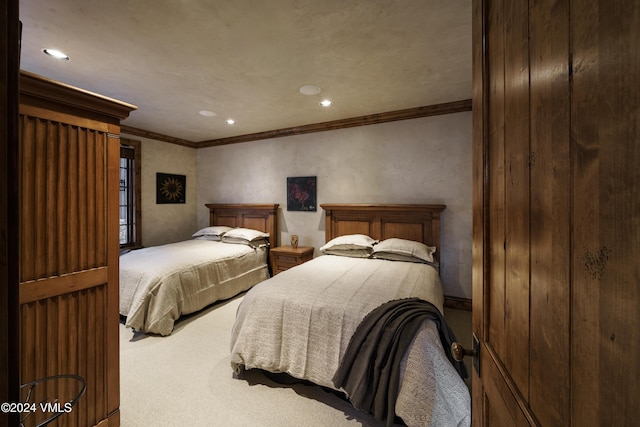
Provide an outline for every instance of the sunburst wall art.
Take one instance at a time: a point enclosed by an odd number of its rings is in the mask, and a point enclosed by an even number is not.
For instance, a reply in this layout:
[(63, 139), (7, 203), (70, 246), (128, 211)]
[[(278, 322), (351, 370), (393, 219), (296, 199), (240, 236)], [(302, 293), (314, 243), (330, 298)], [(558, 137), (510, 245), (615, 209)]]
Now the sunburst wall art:
[(186, 175), (180, 175), (161, 173), (157, 173), (156, 184), (157, 182), (157, 196), (156, 204), (166, 204), (185, 203), (186, 185)]

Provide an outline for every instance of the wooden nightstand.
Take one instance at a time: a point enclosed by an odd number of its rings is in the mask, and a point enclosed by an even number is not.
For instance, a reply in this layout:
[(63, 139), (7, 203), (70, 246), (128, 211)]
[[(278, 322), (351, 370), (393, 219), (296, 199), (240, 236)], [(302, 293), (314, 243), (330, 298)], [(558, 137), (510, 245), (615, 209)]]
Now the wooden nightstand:
[(303, 263), (312, 259), (313, 257), (314, 247), (307, 247), (299, 246), (295, 249), (290, 246), (281, 246), (270, 249), (270, 257), (273, 276), (292, 267)]

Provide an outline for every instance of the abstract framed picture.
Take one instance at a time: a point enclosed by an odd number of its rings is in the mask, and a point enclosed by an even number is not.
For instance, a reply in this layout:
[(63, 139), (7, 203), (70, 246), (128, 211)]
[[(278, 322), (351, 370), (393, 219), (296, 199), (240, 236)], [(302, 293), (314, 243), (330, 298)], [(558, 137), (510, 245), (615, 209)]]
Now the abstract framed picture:
[(156, 188), (157, 186), (156, 201), (157, 204), (184, 204), (186, 199), (185, 197), (186, 193), (186, 175), (181, 175), (162, 173), (156, 173)]
[(316, 176), (309, 176), (307, 177), (287, 177), (287, 211), (317, 211), (316, 200)]

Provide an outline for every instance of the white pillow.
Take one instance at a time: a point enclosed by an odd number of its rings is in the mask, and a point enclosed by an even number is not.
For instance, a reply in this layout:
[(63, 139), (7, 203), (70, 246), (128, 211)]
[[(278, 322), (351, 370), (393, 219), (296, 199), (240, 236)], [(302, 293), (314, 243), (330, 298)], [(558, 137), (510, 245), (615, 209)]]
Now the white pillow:
[(334, 238), (320, 248), (320, 252), (324, 254), (344, 256), (355, 257), (369, 257), (373, 251), (373, 245), (378, 242), (369, 236), (361, 234), (353, 234), (349, 235), (345, 235)]
[(211, 227), (206, 227), (199, 230), (191, 236), (197, 238), (205, 238), (208, 240), (220, 240), (223, 234), (233, 229), (231, 227), (223, 226), (209, 226)]
[(200, 240), (215, 241), (219, 242), (221, 241), (221, 237), (220, 236), (206, 235), (200, 235), (202, 236), (197, 236), (192, 239), (196, 240)]
[(434, 263), (433, 255), (437, 248), (428, 246), (420, 242), (396, 238), (390, 238), (384, 240), (375, 246), (373, 250), (373, 257), (381, 259), (415, 262), (421, 262)]
[(223, 234), (222, 239), (223, 243), (245, 244), (250, 246), (259, 247), (268, 245), (269, 239), (269, 234), (267, 233), (252, 229), (244, 228), (234, 228)]

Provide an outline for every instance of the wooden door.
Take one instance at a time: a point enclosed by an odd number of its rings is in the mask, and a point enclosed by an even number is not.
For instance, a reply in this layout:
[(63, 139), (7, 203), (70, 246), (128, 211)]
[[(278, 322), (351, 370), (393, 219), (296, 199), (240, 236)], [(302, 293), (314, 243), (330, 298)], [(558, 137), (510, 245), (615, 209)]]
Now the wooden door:
[[(18, 346), (18, 287), (19, 283), (18, 254), (19, 241), (18, 234), (18, 183), (15, 178), (18, 168), (18, 108), (19, 56), (20, 34), (18, 12), (18, 0), (0, 2), (0, 26), (3, 35), (0, 39), (0, 256), (0, 402), (19, 402), (19, 388), (20, 384)], [(19, 424), (19, 415), (15, 413), (5, 413), (0, 411), (0, 426), (11, 426)]]
[[(87, 389), (71, 411), (55, 421), (70, 426), (119, 425), (119, 318), (118, 309), (119, 213), (119, 120), (127, 115), (131, 106), (81, 91), (23, 72), (21, 76), (20, 131), (20, 290), (21, 374), (22, 384), (62, 375), (74, 375), (83, 378)], [(31, 400), (35, 402), (57, 399), (62, 404), (71, 402), (80, 389), (77, 381), (49, 380), (36, 384)], [(38, 411), (25, 420), (25, 426), (46, 420), (48, 414)]]
[(567, 425), (569, 410), (569, 327), (570, 209), (570, 151), (568, 52), (568, 9), (557, 2), (544, 1), (528, 4), (522, 1), (494, 0), (475, 2), (474, 29), (477, 41), (484, 39), (485, 43), (475, 45), (475, 72), (484, 78), (475, 85), (476, 128), (474, 162), (474, 332), (480, 340), (481, 376), (474, 379), (474, 425), (501, 425)]
[(571, 121), (572, 125), (572, 177), (573, 181), (572, 212), (573, 237), (571, 306), (572, 402), (572, 422), (574, 426), (590, 425), (637, 426), (640, 419), (640, 101), (640, 4), (635, 0), (603, 1), (573, 0), (571, 4), (573, 25), (571, 34), (573, 60)]
[(473, 91), (474, 139), (473, 330), (479, 341), (480, 372), (473, 376), (473, 421), (475, 426), (532, 425), (554, 426), (631, 425), (638, 420), (640, 407), (631, 396), (640, 396), (640, 368), (634, 356), (639, 351), (640, 293), (638, 262), (640, 258), (640, 110), (638, 85), (640, 9), (634, 1), (609, 2), (476, 0), (474, 4), (474, 82)]

